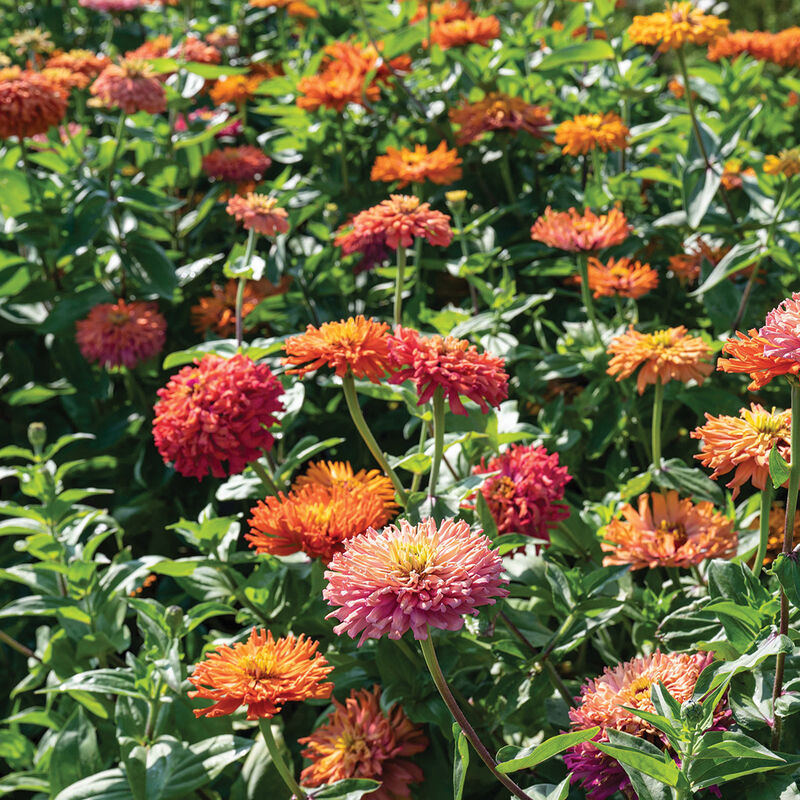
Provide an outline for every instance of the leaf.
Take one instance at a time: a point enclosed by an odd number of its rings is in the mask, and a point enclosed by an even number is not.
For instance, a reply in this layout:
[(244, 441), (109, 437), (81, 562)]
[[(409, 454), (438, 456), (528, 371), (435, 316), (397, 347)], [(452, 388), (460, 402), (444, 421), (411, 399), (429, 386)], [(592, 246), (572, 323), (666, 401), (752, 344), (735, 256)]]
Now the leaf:
[(800, 607), (800, 566), (797, 553), (794, 552), (789, 554), (780, 553), (776, 558), (770, 571), (777, 576), (789, 601), (796, 607)]
[(712, 481), (699, 469), (688, 467), (680, 459), (670, 459), (662, 462), (661, 467), (653, 471), (653, 481), (662, 488), (669, 488), (681, 491), (685, 494), (692, 495), (699, 499), (707, 500), (723, 508), (725, 504), (724, 494), (718, 485)]
[(55, 793), (97, 772), (102, 766), (102, 759), (98, 748), (97, 731), (89, 721), (83, 709), (78, 707), (67, 723), (56, 735), (49, 764), (50, 792)]
[(313, 799), (321, 798), (323, 800), (360, 800), (364, 795), (374, 791), (380, 786), (380, 782), (370, 779), (345, 779), (329, 785), (319, 790), (314, 790)]
[(171, 300), (178, 283), (175, 265), (170, 260), (161, 246), (154, 241), (140, 236), (134, 235), (126, 239), (125, 253), (132, 258), (136, 267), (134, 271), (137, 278), (163, 298)]
[(769, 255), (770, 250), (764, 250), (760, 242), (740, 242), (733, 246), (715, 266), (699, 287), (689, 294), (690, 297), (700, 296), (714, 287), (732, 274)]
[(537, 784), (524, 789), (525, 793), (533, 800), (566, 800), (569, 794), (570, 784), (570, 776), (568, 775), (562, 782), (557, 785), (551, 784)]
[(772, 752), (755, 740), (741, 733), (730, 731), (709, 731), (703, 735), (690, 763), (688, 773), (694, 791), (723, 783), (742, 776), (778, 768), (786, 764), (786, 760)]
[(469, 743), (459, 724), (453, 723), (452, 730), (454, 741), (453, 789), (453, 800), (462, 800), (466, 779), (469, 762)]
[[(721, 180), (721, 174), (710, 167), (706, 167), (701, 176), (688, 194), (686, 201), (687, 220), (690, 228), (695, 229), (699, 226), (706, 214), (710, 205), (713, 201), (719, 188)], [(687, 172), (684, 182), (684, 190), (686, 187), (686, 179), (691, 173)]]
[(613, 49), (605, 40), (593, 39), (581, 43), (559, 48), (546, 56), (538, 66), (538, 70), (548, 70), (559, 69), (565, 65), (615, 59), (615, 55)]
[(15, 217), (30, 210), (30, 189), (24, 172), (20, 170), (0, 169), (0, 214), (6, 218)]
[(144, 693), (136, 688), (136, 682), (134, 676), (130, 672), (119, 669), (100, 669), (76, 674), (55, 686), (49, 687), (40, 691), (47, 692), (62, 692), (77, 691), (118, 695), (124, 695), (132, 697), (145, 697)]
[(571, 747), (590, 740), (601, 731), (599, 727), (594, 727), (589, 729), (571, 732), (554, 736), (538, 745), (533, 747), (521, 748), (511, 745), (501, 748), (497, 755), (498, 771), (505, 774), (523, 769), (531, 769), (550, 758)]
[(134, 800), (121, 768), (113, 768), (95, 774), (79, 781), (61, 791), (53, 800)]
[(641, 738), (610, 729), (608, 733), (610, 741), (614, 743), (593, 742), (594, 746), (603, 752), (617, 760), (623, 767), (628, 766), (671, 787), (678, 786), (680, 773), (677, 766), (673, 761), (665, 762), (661, 751), (653, 745)]
[(780, 453), (775, 444), (769, 454), (769, 470), (774, 489), (782, 487), (788, 481), (790, 472), (790, 466)]

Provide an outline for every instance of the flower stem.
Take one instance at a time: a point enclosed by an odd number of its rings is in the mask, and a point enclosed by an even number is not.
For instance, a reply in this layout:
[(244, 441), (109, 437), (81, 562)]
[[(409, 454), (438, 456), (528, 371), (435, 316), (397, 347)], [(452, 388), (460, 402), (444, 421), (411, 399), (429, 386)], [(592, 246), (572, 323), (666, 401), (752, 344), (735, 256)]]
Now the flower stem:
[[(509, 147), (509, 142), (507, 139), (504, 144), (500, 161), (500, 169), (503, 182), (509, 202), (512, 206), (516, 205), (518, 198), (514, 185), (509, 163), (508, 149)], [(517, 209), (517, 214), (520, 214)]]
[[(450, 206), (458, 232), (458, 237), (463, 260), (465, 265), (468, 259), (468, 249), (465, 236), (461, 214), (457, 208)], [(477, 292), (471, 280), (467, 277), (468, 286), (473, 313), (478, 315), (479, 311)]]
[[(238, 350), (241, 351), (243, 339), (243, 316), (242, 312), (244, 292), (246, 286), (247, 278), (245, 273), (239, 279), (237, 290), (235, 309), (235, 332)], [(243, 257), (245, 269), (249, 271), (255, 247), (256, 234), (255, 229), (251, 228), (248, 234), (244, 257)]]
[(664, 385), (659, 376), (656, 380), (655, 387), (651, 436), (652, 462), (655, 468), (658, 469), (661, 463), (661, 433), (664, 391)]
[[(423, 455), (425, 447), (424, 447), (427, 440), (427, 425), (424, 419), (420, 419), (420, 438), (418, 448), (418, 453)], [(422, 472), (416, 472), (413, 478), (410, 492), (413, 494), (414, 492), (418, 491), (422, 476)]]
[(112, 183), (121, 146), (124, 133), (125, 115), (125, 111), (120, 111), (119, 117), (115, 133), (115, 144), (108, 170), (107, 181), (107, 193), (110, 199), (112, 199)]
[(397, 250), (397, 270), (395, 291), (394, 298), (394, 325), (400, 325), (402, 321), (402, 297), (404, 278), (406, 263), (406, 249), (399, 243)]
[(253, 460), (249, 465), (258, 476), (268, 493), (275, 496), (279, 495), (279, 491), (276, 484), (263, 465), (257, 460)]
[(259, 718), (259, 728), (273, 763), (284, 782), (297, 800), (306, 800), (307, 796), (296, 781), (291, 770), (284, 760), (279, 750), (271, 730), (270, 719)]
[[(793, 550), (793, 529), (798, 500), (798, 490), (800, 486), (800, 383), (791, 378), (791, 459), (787, 497), (783, 547), (782, 552), (788, 556)], [(774, 723), (772, 734), (772, 749), (780, 748), (782, 718), (775, 713), (775, 706), (782, 693), (786, 653), (781, 651), (777, 656), (775, 676), (772, 696)], [(781, 586), (780, 597), (781, 603), (779, 633), (784, 636), (788, 635), (789, 625), (789, 603), (785, 592)]]
[(434, 392), (433, 399), (433, 419), (434, 449), (428, 491), (429, 496), (432, 500), (436, 493), (439, 472), (444, 451), (445, 409), (445, 402), (443, 390), (440, 385)]
[(348, 409), (356, 427), (371, 453), (390, 479), (402, 503), (405, 507), (408, 501), (408, 495), (395, 471), (391, 467), (369, 428), (361, 411), (357, 396), (354, 378), (352, 373), (349, 369), (343, 378), (343, 389)]
[(760, 515), (760, 534), (759, 543), (753, 568), (753, 576), (759, 577), (766, 552), (769, 534), (769, 514), (773, 495), (773, 491), (770, 478), (768, 477), (764, 488), (761, 492)]
[(347, 162), (347, 154), (346, 139), (344, 121), (344, 110), (337, 115), (339, 134), (339, 141), (341, 152), (341, 178), (344, 196), (347, 196), (349, 192), (349, 176)]
[(578, 253), (578, 265), (581, 282), (580, 286), (582, 301), (598, 342), (602, 347), (603, 343), (597, 321), (591, 291), (589, 286), (588, 269), (588, 255), (585, 253)]

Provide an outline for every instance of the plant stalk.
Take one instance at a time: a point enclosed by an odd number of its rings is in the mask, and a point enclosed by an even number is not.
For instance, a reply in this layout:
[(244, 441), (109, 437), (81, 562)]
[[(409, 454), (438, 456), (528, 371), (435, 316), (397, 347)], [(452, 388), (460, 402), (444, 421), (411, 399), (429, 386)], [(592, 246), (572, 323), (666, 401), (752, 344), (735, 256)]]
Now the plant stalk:
[(766, 553), (769, 534), (769, 515), (772, 499), (774, 493), (771, 482), (771, 478), (768, 476), (765, 488), (761, 491), (760, 506), (759, 531), (760, 529), (759, 543), (753, 568), (753, 575), (757, 578), (760, 574)]
[(655, 387), (651, 435), (652, 461), (655, 468), (658, 469), (661, 463), (661, 443), (664, 389), (664, 385), (659, 377), (656, 381)]
[(582, 301), (585, 307), (587, 315), (595, 334), (598, 344), (603, 345), (602, 337), (597, 322), (588, 275), (588, 255), (585, 253), (578, 253), (578, 264), (580, 279), (580, 288)]
[(257, 475), (261, 481), (268, 493), (275, 496), (279, 495), (279, 491), (273, 479), (263, 465), (257, 460), (253, 460), (249, 465)]
[(284, 782), (297, 800), (306, 800), (307, 796), (295, 779), (292, 771), (283, 758), (279, 750), (271, 730), (270, 720), (262, 718), (259, 721), (259, 728), (273, 763)]
[(404, 279), (407, 257), (405, 247), (400, 243), (397, 248), (397, 270), (394, 300), (394, 324), (399, 326), (402, 322), (402, 298)]
[(445, 408), (444, 390), (440, 386), (435, 389), (432, 400), (433, 408), (433, 421), (434, 449), (428, 490), (429, 498), (433, 498), (436, 494), (439, 473), (444, 452)]

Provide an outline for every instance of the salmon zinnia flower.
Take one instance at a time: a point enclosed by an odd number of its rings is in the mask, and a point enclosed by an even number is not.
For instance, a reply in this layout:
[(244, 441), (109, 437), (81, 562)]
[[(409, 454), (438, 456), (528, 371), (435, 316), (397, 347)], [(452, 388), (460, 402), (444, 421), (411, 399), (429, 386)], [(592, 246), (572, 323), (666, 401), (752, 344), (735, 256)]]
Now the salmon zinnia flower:
[(658, 45), (661, 52), (682, 47), (686, 43), (701, 45), (713, 43), (717, 39), (729, 33), (729, 22), (713, 15), (707, 14), (693, 6), (691, 2), (674, 2), (666, 4), (664, 11), (644, 16), (636, 15), (627, 33), (633, 42), (646, 45)]
[(451, 110), (449, 115), (452, 123), (460, 128), (455, 139), (458, 145), (467, 144), (481, 137), (484, 133), (501, 130), (507, 130), (515, 133), (522, 130), (540, 139), (546, 138), (542, 128), (552, 124), (548, 109), (528, 103), (521, 98), (497, 92), (488, 93), (482, 100), (473, 103), (463, 102), (459, 107)]
[(790, 463), (791, 411), (768, 411), (759, 404), (751, 403), (750, 409), (742, 408), (738, 417), (721, 415), (717, 418), (705, 412), (706, 424), (694, 430), (689, 436), (701, 440), (701, 452), (695, 456), (704, 466), (715, 470), (710, 477), (715, 479), (725, 473), (735, 470), (733, 478), (726, 486), (733, 489), (733, 500), (739, 493), (741, 485), (750, 480), (755, 488), (763, 490), (769, 477), (769, 456), (773, 447), (777, 447), (780, 455)]
[(719, 558), (730, 558), (735, 555), (737, 539), (732, 520), (715, 510), (712, 503), (705, 501), (695, 504), (688, 498), (679, 499), (678, 492), (670, 490), (665, 494), (657, 493), (640, 495), (638, 499), (638, 511), (627, 503), (621, 509), (622, 519), (615, 519), (602, 529), (601, 549), (610, 555), (604, 556), (603, 565), (630, 565), (633, 570), (657, 567), (690, 567), (706, 559)]
[(759, 335), (765, 342), (763, 355), (769, 358), (787, 359), (791, 361), (800, 362), (800, 293), (793, 293), (791, 298), (787, 298), (767, 315), (764, 326), (759, 330)]
[(608, 375), (617, 375), (617, 381), (630, 377), (637, 368), (642, 367), (637, 376), (637, 390), (641, 395), (648, 384), (666, 383), (674, 379), (685, 383), (692, 379), (701, 385), (713, 369), (711, 364), (703, 362), (711, 355), (711, 348), (699, 337), (687, 336), (687, 329), (683, 326), (659, 330), (649, 334), (638, 333), (631, 325), (628, 331), (612, 340), (607, 352), (612, 355), (607, 371)]
[(95, 362), (106, 368), (124, 366), (130, 370), (162, 351), (166, 336), (166, 321), (159, 312), (155, 303), (138, 301), (127, 303), (122, 299), (117, 302), (97, 305), (90, 312), (86, 319), (76, 322), (76, 340), (82, 354), (88, 361)]
[(90, 92), (109, 108), (119, 107), (126, 115), (142, 111), (153, 114), (165, 111), (167, 106), (166, 96), (163, 86), (147, 64), (140, 60), (124, 60), (117, 64), (108, 65), (99, 75), (90, 88)]
[(435, 184), (448, 185), (460, 180), (462, 173), (460, 165), (462, 161), (455, 149), (447, 149), (447, 142), (443, 141), (430, 153), (426, 144), (416, 144), (413, 151), (406, 148), (396, 149), (388, 146), (386, 155), (378, 156), (372, 169), (370, 179), (374, 181), (394, 182), (399, 181), (398, 188), (402, 188), (410, 183), (423, 183), (426, 179)]
[(631, 227), (624, 214), (616, 208), (611, 209), (608, 214), (598, 216), (588, 208), (581, 215), (574, 207), (565, 212), (556, 212), (548, 205), (543, 215), (538, 218), (531, 229), (531, 239), (539, 241), (550, 247), (572, 252), (592, 251), (613, 246), (622, 243), (628, 237)]
[(334, 667), (317, 651), (319, 643), (301, 635), (297, 638), (292, 634), (274, 640), (271, 632), (254, 628), (246, 642), (220, 646), (203, 661), (196, 665), (188, 679), (196, 688), (188, 693), (188, 697), (214, 700), (211, 706), (194, 710), (195, 716), (217, 717), (231, 714), (244, 705), (247, 709), (247, 720), (268, 719), (279, 713), (286, 702), (299, 702), (309, 699), (328, 699), (334, 686), (325, 680)]
[(562, 153), (572, 155), (585, 154), (592, 150), (599, 148), (605, 152), (626, 149), (629, 130), (619, 115), (613, 112), (608, 112), (604, 114), (591, 114), (577, 115), (573, 119), (563, 122), (556, 128), (554, 142), (563, 146)]
[(731, 358), (719, 358), (717, 362), (717, 370), (733, 373), (747, 373), (751, 379), (748, 389), (753, 392), (761, 389), (775, 377), (789, 374), (796, 375), (800, 374), (800, 362), (793, 359), (775, 356), (765, 356), (765, 348), (771, 344), (755, 329), (750, 329), (747, 335), (737, 330), (735, 339), (728, 339), (722, 347), (722, 353), (732, 356)]
[(213, 150), (202, 158), (202, 169), (209, 178), (239, 184), (255, 181), (260, 179), (272, 162), (270, 158), (257, 147), (245, 145), (237, 147), (228, 147), (218, 150)]
[(368, 639), (387, 635), (392, 639), (399, 639), (410, 629), (417, 640), (427, 639), (429, 627), (455, 631), (463, 627), (465, 614), (477, 614), (478, 607), (494, 604), (495, 598), (507, 596), (502, 575), (502, 560), (496, 551), (491, 550), (488, 538), (471, 530), (467, 522), (445, 519), (439, 527), (434, 519), (427, 519), (414, 526), (402, 519), (399, 527), (390, 524), (380, 532), (371, 530), (346, 542), (343, 552), (334, 555), (324, 575), (328, 583), (322, 595), (331, 606), (339, 606), (327, 616), (340, 620), (334, 631), (354, 638), (360, 634), (359, 647)]
[(419, 398), (418, 406), (430, 401), (437, 389), (441, 389), (453, 413), (463, 415), (468, 413), (460, 399), (461, 394), (479, 405), (483, 413), (488, 413), (489, 405), (497, 407), (508, 395), (508, 376), (504, 369), (505, 359), (486, 353), (479, 353), (476, 347), (466, 340), (434, 335), (429, 337), (421, 336), (418, 331), (398, 325), (388, 342), (391, 361), (398, 370), (389, 379), (389, 383), (398, 384), (408, 379), (413, 381)]
[(423, 781), (423, 771), (408, 758), (424, 751), (428, 745), (423, 729), (410, 721), (399, 704), (395, 704), (387, 711), (383, 711), (380, 704), (381, 690), (377, 685), (371, 689), (352, 690), (344, 705), (333, 699), (334, 709), (325, 722), (309, 736), (298, 740), (301, 745), (305, 745), (302, 755), (312, 763), (301, 772), (301, 784), (310, 788), (352, 778), (381, 780), (381, 787), (363, 796), (367, 800), (411, 800), (409, 784)]
[(337, 322), (325, 322), (318, 329), (309, 323), (304, 333), (286, 340), (283, 345), (287, 356), (282, 363), (300, 368), (287, 370), (289, 374), (304, 375), (323, 366), (331, 367), (339, 377), (344, 377), (349, 370), (358, 379), (366, 378), (375, 383), (379, 383), (390, 368), (388, 324), (366, 319), (363, 314)]
[(741, 54), (746, 53), (758, 60), (773, 62), (783, 67), (800, 67), (800, 27), (794, 26), (775, 33), (759, 31), (738, 30), (716, 40), (708, 47), (708, 60), (716, 61), (722, 58), (734, 59)]
[(36, 72), (9, 68), (0, 77), (0, 138), (5, 139), (13, 136), (24, 138), (46, 133), (51, 126), (57, 126), (62, 120), (67, 110), (67, 97), (63, 89), (57, 84)]
[(247, 464), (262, 455), (263, 451), (271, 448), (274, 438), (268, 429), (277, 422), (275, 414), (284, 409), (280, 399), (283, 389), (269, 368), (239, 353), (229, 360), (209, 353), (193, 365), (186, 366), (170, 379), (167, 386), (158, 390), (159, 399), (154, 408), (153, 434), (156, 446), (165, 462), (174, 462), (174, 469), (184, 475), (201, 479), (210, 471), (214, 477), (224, 477), (242, 472)]
[(800, 148), (793, 148), (780, 151), (778, 155), (767, 155), (764, 162), (764, 172), (775, 175), (782, 174), (787, 178), (800, 174)]
[(229, 199), (226, 209), (227, 213), (242, 223), (246, 230), (254, 230), (261, 235), (274, 236), (280, 233), (285, 233), (289, 231), (288, 212), (284, 209), (277, 206), (277, 198), (251, 192), (245, 196), (235, 195)]
[(615, 260), (611, 257), (605, 265), (595, 257), (589, 257), (588, 262), (588, 272), (589, 286), (595, 298), (620, 296), (637, 299), (658, 287), (659, 281), (657, 271), (651, 268), (649, 264), (643, 264), (626, 257)]

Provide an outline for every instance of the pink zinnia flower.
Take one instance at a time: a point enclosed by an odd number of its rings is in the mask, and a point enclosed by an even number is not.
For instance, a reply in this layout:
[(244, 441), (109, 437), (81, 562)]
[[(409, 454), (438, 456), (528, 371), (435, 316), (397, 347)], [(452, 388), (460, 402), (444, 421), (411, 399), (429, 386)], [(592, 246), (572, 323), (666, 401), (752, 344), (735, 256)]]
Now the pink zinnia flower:
[(423, 338), (416, 330), (397, 326), (393, 335), (389, 337), (389, 351), (392, 363), (400, 370), (389, 378), (389, 383), (398, 384), (409, 378), (414, 382), (419, 398), (419, 405), (429, 401), (438, 387), (442, 389), (453, 413), (467, 416), (467, 411), (460, 399), (460, 395), (464, 395), (479, 405), (483, 413), (487, 413), (489, 405), (497, 407), (508, 395), (508, 376), (504, 369), (504, 359), (485, 353), (479, 353), (474, 345), (465, 340), (435, 335)]
[(144, 4), (144, 0), (79, 0), (79, 5), (85, 8), (89, 8), (98, 11), (103, 11), (111, 13), (129, 11), (140, 7)]
[(127, 114), (143, 111), (153, 114), (165, 111), (167, 106), (166, 95), (163, 86), (145, 61), (125, 59), (118, 64), (111, 64), (104, 69), (90, 87), (90, 92), (109, 108), (117, 107)]
[(277, 198), (251, 192), (245, 196), (233, 195), (228, 202), (226, 209), (227, 213), (242, 223), (246, 230), (254, 230), (258, 233), (268, 236), (274, 236), (280, 233), (285, 233), (289, 231), (288, 214), (286, 210), (277, 206)]
[(800, 361), (800, 293), (794, 292), (791, 298), (787, 298), (767, 315), (765, 325), (759, 330), (759, 335), (765, 339), (764, 356), (784, 358), (794, 361)]
[(324, 576), (328, 583), (322, 595), (331, 606), (339, 606), (327, 616), (340, 620), (334, 631), (354, 638), (360, 634), (359, 647), (366, 639), (387, 636), (398, 640), (410, 629), (417, 640), (427, 639), (429, 627), (458, 631), (463, 625), (463, 614), (477, 614), (477, 608), (495, 603), (495, 599), (509, 594), (502, 586), (506, 581), (502, 577), (502, 560), (498, 553), (490, 549), (488, 537), (471, 530), (467, 522), (445, 519), (439, 528), (432, 518), (413, 526), (403, 519), (398, 527), (390, 524), (380, 532), (373, 529), (344, 542), (344, 551), (334, 555)]
[(549, 541), (549, 530), (557, 522), (569, 516), (569, 510), (561, 501), (564, 495), (565, 486), (571, 479), (566, 466), (560, 466), (558, 453), (549, 454), (543, 446), (523, 445), (514, 445), (504, 453), (474, 467), (473, 474), (500, 473), (487, 479), (480, 489), (491, 512), (499, 533), (521, 533), (535, 538)]

